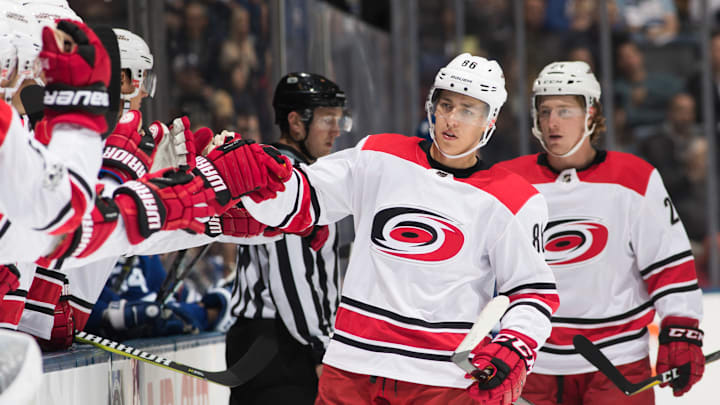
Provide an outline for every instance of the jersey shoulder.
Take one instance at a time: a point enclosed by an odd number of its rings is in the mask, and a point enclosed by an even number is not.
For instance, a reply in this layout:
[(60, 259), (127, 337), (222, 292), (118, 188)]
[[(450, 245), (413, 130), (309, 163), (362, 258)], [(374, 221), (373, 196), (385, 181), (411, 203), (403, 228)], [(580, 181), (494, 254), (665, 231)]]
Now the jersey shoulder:
[(628, 153), (613, 151), (608, 151), (605, 161), (587, 170), (579, 172), (579, 175), (582, 181), (594, 183), (613, 183), (634, 191), (639, 194), (644, 196), (646, 192), (652, 172), (654, 171), (654, 167), (644, 160), (634, 155)]
[(534, 196), (540, 192), (523, 177), (505, 168), (498, 165), (493, 165), (490, 169), (479, 172), (471, 177), (470, 180), (474, 180), (475, 186), (495, 197), (501, 203), (514, 215)]
[(395, 133), (384, 133), (380, 134), (369, 135), (362, 147), (362, 150), (366, 150), (384, 152), (405, 159), (414, 161), (418, 151), (418, 144), (424, 140), (418, 137), (412, 137)]
[(501, 167), (519, 175), (532, 184), (536, 184), (554, 182), (557, 176), (555, 173), (546, 166), (538, 164), (538, 160), (539, 154), (534, 154), (530, 155), (526, 155), (506, 161), (501, 162), (494, 165)]

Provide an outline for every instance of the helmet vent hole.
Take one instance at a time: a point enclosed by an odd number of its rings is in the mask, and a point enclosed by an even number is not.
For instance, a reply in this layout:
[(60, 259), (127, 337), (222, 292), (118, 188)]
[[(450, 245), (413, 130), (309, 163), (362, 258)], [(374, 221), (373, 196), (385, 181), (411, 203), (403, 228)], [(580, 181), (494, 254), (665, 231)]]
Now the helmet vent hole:
[(454, 83), (452, 83), (451, 82), (450, 87), (454, 87)]
[(467, 91), (469, 89), (466, 87), (464, 87), (464, 91)]

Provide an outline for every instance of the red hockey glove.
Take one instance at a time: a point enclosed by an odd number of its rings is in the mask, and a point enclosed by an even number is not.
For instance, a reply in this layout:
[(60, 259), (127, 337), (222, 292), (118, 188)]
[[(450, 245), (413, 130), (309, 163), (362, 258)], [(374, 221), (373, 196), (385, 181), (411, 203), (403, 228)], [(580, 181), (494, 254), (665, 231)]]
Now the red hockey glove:
[(205, 232), (205, 224), (199, 221), (221, 212), (217, 207), (227, 209), (230, 200), (226, 185), (220, 176), (211, 172), (212, 166), (205, 161), (209, 167), (204, 173), (194, 168), (192, 172), (168, 169), (145, 176), (138, 181), (129, 181), (114, 191), (114, 199), (118, 206), (126, 226), (129, 241), (133, 244), (139, 243), (155, 232), (162, 230), (173, 230), (184, 229), (199, 233)]
[(509, 330), (502, 330), (490, 343), (480, 349), (471, 362), (478, 370), (472, 373), (472, 377), (478, 380), (467, 388), (468, 395), (481, 403), (488, 405), (510, 405), (519, 398), (528, 373), (532, 368), (536, 355), (535, 348), (537, 344), (530, 338), (520, 333)]
[(246, 209), (235, 206), (230, 208), (221, 215), (212, 217), (206, 225), (206, 234), (213, 237), (221, 234), (236, 237), (251, 237), (261, 235), (266, 228), (266, 225), (259, 222), (252, 217)]
[(145, 133), (140, 129), (142, 124), (142, 114), (138, 111), (130, 110), (121, 117), (111, 135), (106, 139), (103, 154), (103, 162), (101, 172), (109, 173), (121, 183), (131, 180), (135, 180), (145, 175), (151, 167), (155, 152), (155, 142), (152, 133)]
[(7, 292), (16, 290), (19, 286), (19, 279), (20, 275), (19, 271), (16, 266), (12, 264), (6, 265), (0, 265), (0, 301), (2, 301), (4, 297)]
[(670, 385), (673, 389), (673, 395), (678, 397), (689, 391), (692, 386), (700, 380), (704, 372), (705, 361), (702, 349), (703, 332), (698, 327), (698, 320), (683, 317), (669, 316), (663, 319), (659, 336), (659, 347), (656, 368), (658, 375), (674, 367), (680, 367), (680, 377), (667, 383), (662, 383), (661, 388)]
[(54, 310), (54, 320), (50, 339), (47, 340), (36, 337), (37, 342), (43, 351), (48, 352), (63, 350), (68, 348), (72, 345), (74, 336), (75, 326), (73, 311), (66, 296), (61, 298)]
[(48, 119), (47, 133), (52, 133), (52, 127), (61, 122), (77, 124), (99, 133), (107, 131), (106, 113), (110, 107), (110, 97), (107, 89), (109, 85), (111, 74), (111, 64), (110, 59), (100, 40), (88, 26), (78, 21), (60, 20), (57, 25), (57, 35), (66, 35), (59, 45), (56, 31), (49, 27), (44, 27), (42, 34), (43, 47), (40, 53), (46, 81), (44, 101), (45, 107), (45, 115)]
[(228, 181), (232, 198), (235, 199), (248, 193), (256, 203), (270, 198), (274, 198), (277, 192), (285, 189), (284, 183), (289, 180), (292, 173), (292, 165), (289, 159), (278, 152), (274, 147), (262, 145), (236, 138), (232, 141), (224, 144), (211, 151), (207, 157), (214, 165), (222, 177)]

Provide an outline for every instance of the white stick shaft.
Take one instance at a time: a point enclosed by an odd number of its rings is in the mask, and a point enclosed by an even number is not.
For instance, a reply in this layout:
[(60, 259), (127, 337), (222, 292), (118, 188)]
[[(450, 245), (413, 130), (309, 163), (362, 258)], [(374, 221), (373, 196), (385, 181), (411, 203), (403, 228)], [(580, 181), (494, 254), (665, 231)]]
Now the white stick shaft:
[(494, 298), (487, 304), (478, 317), (475, 323), (469, 332), (453, 353), (452, 357), (452, 361), (461, 368), (469, 373), (475, 370), (474, 366), (469, 362), (469, 356), (471, 352), (483, 339), (492, 329), (495, 324), (499, 321), (509, 306), (509, 297), (500, 295)]

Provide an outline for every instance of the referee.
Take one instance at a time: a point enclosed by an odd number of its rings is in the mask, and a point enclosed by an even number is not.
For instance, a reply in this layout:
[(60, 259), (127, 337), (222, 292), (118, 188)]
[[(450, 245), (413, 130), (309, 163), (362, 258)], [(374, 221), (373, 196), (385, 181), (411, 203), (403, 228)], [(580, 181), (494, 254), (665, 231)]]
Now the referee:
[[(263, 245), (239, 246), (237, 279), (233, 291), (232, 311), (237, 320), (226, 336), (226, 361), (230, 366), (245, 354), (256, 339), (273, 339), (278, 342), (278, 351), (267, 367), (245, 385), (231, 389), (230, 405), (277, 404), (283, 403), (302, 404), (313, 404), (317, 393), (318, 378), (322, 370), (322, 358), (330, 338), (339, 301), (340, 278), (337, 253), (338, 243), (335, 225), (314, 228), (311, 234), (304, 236), (288, 234), (278, 241)], [(335, 83), (320, 75), (307, 73), (291, 73), (281, 79), (276, 88), (273, 101), (276, 119), (281, 131), (281, 137), (274, 146), (302, 170), (302, 164), (311, 164), (317, 159), (330, 153), (335, 140), (342, 132), (351, 130), (352, 119), (345, 115), (345, 95)]]

